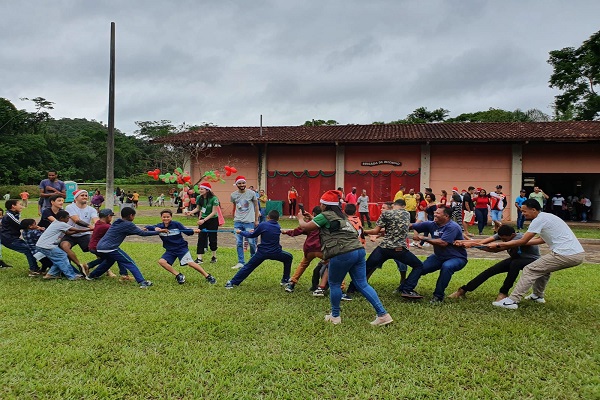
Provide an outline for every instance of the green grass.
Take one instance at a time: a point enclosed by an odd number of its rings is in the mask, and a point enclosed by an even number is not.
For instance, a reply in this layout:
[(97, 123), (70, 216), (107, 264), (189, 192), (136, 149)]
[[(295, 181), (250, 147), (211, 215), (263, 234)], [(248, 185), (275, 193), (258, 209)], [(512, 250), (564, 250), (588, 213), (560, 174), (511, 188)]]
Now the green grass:
[[(123, 246), (155, 286), (145, 290), (107, 278), (92, 282), (45, 281), (27, 277), (25, 257), (4, 248), (3, 259), (16, 267), (0, 271), (0, 399), (26, 398), (47, 399), (96, 398), (129, 399), (267, 398), (434, 399), (600, 399), (600, 301), (597, 296), (600, 279), (597, 264), (588, 264), (555, 273), (550, 282), (545, 306), (525, 301), (516, 312), (490, 306), (504, 277), (494, 277), (465, 299), (431, 307), (427, 301), (434, 288), (437, 274), (423, 276), (417, 289), (427, 297), (423, 302), (407, 302), (392, 293), (398, 282), (398, 274), (390, 261), (370, 281), (395, 321), (391, 326), (375, 328), (368, 325), (375, 315), (370, 305), (360, 296), (342, 304), (342, 324), (334, 327), (322, 321), (329, 308), (328, 298), (314, 298), (308, 291), (311, 268), (304, 274), (294, 294), (285, 293), (279, 284), (282, 265), (274, 261), (263, 264), (239, 287), (228, 291), (222, 286), (235, 273), (229, 267), (237, 262), (234, 249), (219, 248), (217, 264), (203, 264), (219, 281), (215, 286), (208, 285), (200, 274), (187, 267), (181, 267), (189, 282), (182, 286), (157, 264), (163, 249), (156, 243), (125, 242)], [(448, 293), (492, 264), (492, 260), (473, 260), (452, 278)], [(158, 223), (158, 216), (136, 218), (137, 224)], [(281, 220), (283, 227), (294, 227), (294, 221)], [(302, 254), (294, 250), (294, 269)], [(35, 210), (30, 207), (23, 215), (34, 217)], [(89, 261), (91, 257), (80, 253), (82, 260)]]
[[(398, 274), (390, 262), (373, 276), (372, 283), (395, 321), (391, 326), (375, 328), (368, 324), (375, 316), (372, 308), (361, 296), (342, 304), (342, 325), (332, 326), (322, 320), (329, 309), (328, 298), (315, 298), (308, 292), (310, 268), (293, 294), (285, 293), (279, 284), (282, 266), (274, 261), (263, 264), (239, 287), (228, 291), (222, 285), (235, 273), (230, 268), (236, 261), (234, 249), (218, 249), (219, 263), (203, 265), (219, 282), (210, 287), (199, 274), (187, 267), (181, 267), (189, 282), (178, 286), (174, 278), (155, 263), (163, 251), (158, 244), (126, 243), (122, 247), (134, 257), (146, 277), (156, 285), (145, 290), (107, 278), (92, 282), (45, 281), (27, 277), (24, 257), (4, 248), (4, 259), (16, 268), (0, 271), (0, 399), (25, 398), (110, 398), (114, 399), (283, 398), (420, 399), (462, 398), (471, 399), (588, 399), (600, 397), (599, 302), (597, 292), (600, 282), (597, 265), (587, 264), (557, 273), (550, 282), (545, 305), (525, 303), (515, 312), (490, 306), (503, 277), (492, 279), (463, 301), (449, 301), (438, 307), (426, 302), (405, 302), (392, 292), (398, 282)], [(492, 263), (473, 259), (464, 270), (454, 275), (449, 289), (455, 289)], [(417, 289), (427, 296), (433, 292), (436, 274), (423, 277)], [(294, 250), (295, 266), (302, 254)]]

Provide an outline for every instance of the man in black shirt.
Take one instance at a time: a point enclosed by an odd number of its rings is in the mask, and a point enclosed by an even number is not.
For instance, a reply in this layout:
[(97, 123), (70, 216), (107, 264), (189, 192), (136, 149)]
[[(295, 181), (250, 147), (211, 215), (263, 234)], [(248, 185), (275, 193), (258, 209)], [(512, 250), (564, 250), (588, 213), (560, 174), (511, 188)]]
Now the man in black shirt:
[(463, 219), (462, 223), (463, 229), (463, 235), (467, 238), (471, 237), (469, 231), (468, 233), (468, 228), (469, 224), (473, 221), (474, 217), (474, 209), (475, 211), (474, 203), (472, 197), (475, 189), (473, 186), (469, 186), (468, 190), (463, 196), (463, 201), (462, 205), (463, 209)]

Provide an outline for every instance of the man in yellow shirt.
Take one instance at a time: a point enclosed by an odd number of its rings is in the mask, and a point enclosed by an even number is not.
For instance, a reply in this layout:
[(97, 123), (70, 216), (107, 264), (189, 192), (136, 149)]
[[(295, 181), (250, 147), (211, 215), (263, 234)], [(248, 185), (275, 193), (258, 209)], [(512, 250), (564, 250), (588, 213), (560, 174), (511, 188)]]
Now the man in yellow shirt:
[(416, 219), (416, 213), (417, 203), (414, 189), (410, 188), (409, 193), (404, 195), (404, 199), (406, 204), (405, 210), (409, 212), (410, 214), (411, 223), (415, 223)]
[(404, 194), (405, 186), (401, 185), (400, 184), (400, 189), (395, 195), (392, 201), (393, 202), (399, 199), (404, 199)]

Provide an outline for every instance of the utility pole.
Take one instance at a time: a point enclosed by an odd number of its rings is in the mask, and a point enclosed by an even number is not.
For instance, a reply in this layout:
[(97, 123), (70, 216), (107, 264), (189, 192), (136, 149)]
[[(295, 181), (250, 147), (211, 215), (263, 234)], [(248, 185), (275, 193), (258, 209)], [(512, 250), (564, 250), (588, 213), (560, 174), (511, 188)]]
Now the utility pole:
[(107, 207), (114, 208), (114, 135), (115, 113), (115, 23), (111, 21), (110, 63), (109, 86), (108, 128), (107, 139), (107, 159), (106, 182), (106, 194), (105, 196)]

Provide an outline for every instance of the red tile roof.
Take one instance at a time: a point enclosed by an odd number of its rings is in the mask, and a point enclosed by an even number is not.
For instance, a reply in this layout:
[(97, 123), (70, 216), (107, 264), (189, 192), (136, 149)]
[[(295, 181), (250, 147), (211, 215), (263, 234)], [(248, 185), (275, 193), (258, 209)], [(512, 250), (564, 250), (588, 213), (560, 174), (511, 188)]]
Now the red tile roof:
[(299, 126), (267, 126), (262, 128), (258, 127), (218, 127), (212, 126), (155, 140), (159, 143), (178, 143), (201, 142), (220, 144), (275, 143), (295, 144), (316, 143), (348, 143), (429, 142), (458, 142), (487, 141), (491, 142), (560, 141), (569, 142), (600, 141), (600, 121), (570, 121), (564, 122), (516, 123), (444, 123), (422, 124), (372, 125)]

